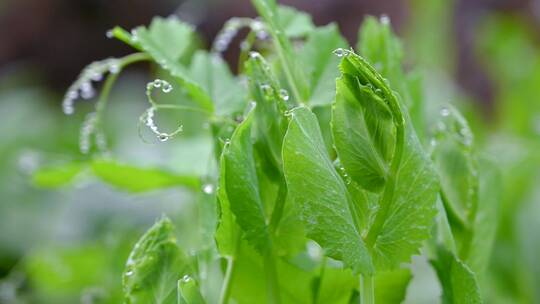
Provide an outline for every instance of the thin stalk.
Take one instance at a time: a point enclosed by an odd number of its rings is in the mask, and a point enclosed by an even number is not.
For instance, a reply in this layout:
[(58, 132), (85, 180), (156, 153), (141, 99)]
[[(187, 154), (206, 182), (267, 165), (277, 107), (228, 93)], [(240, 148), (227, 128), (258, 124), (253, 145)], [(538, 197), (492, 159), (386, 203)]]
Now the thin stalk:
[(283, 214), (283, 212), (286, 200), (287, 194), (287, 186), (284, 180), (285, 179), (281, 179), (278, 191), (278, 194), (276, 198), (269, 225), (272, 232), (274, 232), (279, 224), (280, 221)]
[(106, 79), (100, 94), (99, 99), (96, 104), (96, 120), (97, 124), (100, 124), (103, 113), (106, 106), (109, 98), (110, 92), (120, 73), (125, 67), (133, 63), (149, 60), (150, 58), (147, 54), (143, 53), (134, 53), (119, 59), (119, 68), (118, 72), (114, 73), (110, 73)]
[(317, 286), (315, 286), (316, 291), (315, 292), (313, 302), (313, 304), (318, 304), (321, 292), (321, 288), (324, 278), (325, 271), (327, 262), (327, 257), (323, 255), (321, 263), (321, 267), (319, 277), (319, 281), (317, 282)]
[(235, 266), (235, 258), (233, 257), (228, 257), (227, 260), (227, 266), (226, 273), (224, 278), (224, 282), (222, 286), (219, 303), (222, 304), (227, 304), (229, 301), (230, 296), (231, 292), (232, 283), (236, 267)]
[(278, 283), (276, 267), (275, 262), (275, 257), (270, 249), (270, 252), (264, 254), (264, 265), (266, 276), (267, 281), (268, 303), (271, 304), (281, 304), (280, 296), (279, 283)]
[(227, 259), (228, 262), (225, 276), (220, 295), (220, 299), (219, 304), (228, 304), (231, 293), (233, 279), (236, 271), (236, 267), (235, 258), (240, 248), (242, 235), (239, 231), (235, 229), (236, 235), (234, 251), (231, 256), (228, 256)]
[(373, 276), (365, 276), (361, 275), (360, 278), (360, 304), (373, 304), (375, 303), (374, 292), (374, 287)]
[(379, 204), (380, 208), (376, 215), (375, 219), (366, 237), (366, 243), (371, 247), (375, 242), (377, 237), (380, 233), (392, 204), (394, 198), (394, 194), (396, 186), (396, 179), (400, 168), (403, 151), (405, 136), (404, 119), (398, 101), (392, 93), (386, 92), (390, 107), (393, 115), (396, 128), (396, 137), (394, 154), (392, 159), (385, 186)]

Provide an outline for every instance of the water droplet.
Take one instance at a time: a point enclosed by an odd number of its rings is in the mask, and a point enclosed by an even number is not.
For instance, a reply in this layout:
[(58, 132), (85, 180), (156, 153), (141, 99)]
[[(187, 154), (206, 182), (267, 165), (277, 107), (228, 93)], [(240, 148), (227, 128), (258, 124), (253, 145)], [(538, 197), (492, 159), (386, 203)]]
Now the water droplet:
[(257, 39), (262, 40), (268, 39), (269, 35), (266, 31), (262, 30), (258, 31), (257, 30), (256, 35)]
[(192, 278), (188, 275), (184, 275), (182, 279), (184, 282), (188, 282), (192, 280)]
[(93, 81), (101, 81), (103, 77), (103, 75), (98, 71), (92, 71), (92, 73), (90, 77)]
[(75, 90), (71, 90), (67, 92), (67, 95), (66, 93), (67, 98), (72, 99), (77, 99), (78, 97), (78, 92)]
[(255, 60), (262, 60), (262, 55), (260, 53), (253, 51), (252, 50), (249, 54), (250, 58), (254, 59)]
[(261, 86), (260, 84), (260, 88), (267, 99), (273, 96), (274, 91), (272, 87), (268, 84), (262, 84)]
[(241, 50), (245, 51), (249, 49), (250, 45), (247, 41), (242, 41), (239, 46)]
[(128, 276), (128, 277), (133, 275), (134, 273), (134, 271), (132, 270), (130, 270), (126, 272), (125, 275)]
[(121, 68), (119, 63), (118, 60), (111, 60), (109, 63), (109, 67), (108, 69), (110, 73), (115, 74), (119, 73)]
[(107, 38), (112, 39), (114, 37), (113, 30), (109, 30), (105, 32), (107, 33), (105, 34)]
[(384, 14), (380, 16), (380, 20), (381, 24), (386, 25), (390, 24), (390, 18), (386, 15)]
[(154, 80), (152, 84), (154, 86), (152, 87), (159, 88), (161, 87), (162, 81), (160, 79), (155, 79), (157, 80)]
[(164, 93), (168, 93), (172, 91), (173, 87), (168, 83), (164, 83), (162, 90)]
[(333, 54), (339, 57), (341, 57), (348, 56), (350, 53), (351, 52), (347, 50), (342, 48), (338, 48), (333, 51)]
[(159, 140), (162, 142), (164, 142), (168, 140), (169, 139), (169, 135), (164, 133), (160, 133), (157, 137), (158, 137), (158, 141)]
[(289, 100), (289, 96), (288, 91), (284, 89), (280, 89), (279, 94), (280, 98), (285, 101), (288, 101)]
[(90, 99), (95, 95), (95, 91), (90, 82), (83, 82), (80, 88), (81, 90), (81, 97), (84, 99)]
[(439, 121), (437, 124), (437, 129), (442, 132), (445, 131), (446, 131), (446, 126), (443, 122)]
[(444, 117), (446, 117), (450, 115), (450, 110), (448, 108), (444, 107), (440, 110), (440, 114)]
[(212, 194), (214, 191), (214, 186), (211, 184), (205, 184), (202, 189), (204, 193), (208, 194)]

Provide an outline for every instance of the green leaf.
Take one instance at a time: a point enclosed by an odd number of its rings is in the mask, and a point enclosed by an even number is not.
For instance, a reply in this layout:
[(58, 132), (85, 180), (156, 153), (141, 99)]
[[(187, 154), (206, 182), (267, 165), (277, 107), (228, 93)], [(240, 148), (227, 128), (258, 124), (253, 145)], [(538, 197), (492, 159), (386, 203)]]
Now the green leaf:
[(263, 203), (260, 196), (259, 183), (253, 153), (253, 144), (251, 134), (251, 129), (253, 117), (255, 110), (251, 109), (244, 120), (237, 128), (233, 134), (229, 145), (224, 147), (221, 160), (224, 169), (221, 173), (221, 178), (224, 182), (225, 191), (232, 211), (248, 242), (252, 245), (260, 252), (266, 252), (270, 247), (270, 237), (268, 228), (266, 222)]
[(287, 37), (296, 38), (305, 36), (315, 28), (315, 25), (314, 25), (310, 15), (304, 12), (299, 11), (292, 7), (281, 5), (279, 5), (277, 10), (278, 12), (278, 17), (277, 19), (280, 26), (284, 31)]
[(208, 94), (213, 101), (216, 109), (216, 114), (221, 115), (229, 115), (240, 111), (245, 107), (246, 101), (245, 93), (238, 80), (232, 75), (226, 62), (219, 56), (201, 50), (196, 52), (192, 60), (190, 68), (190, 74), (193, 80), (199, 84)]
[[(389, 170), (384, 170), (385, 184), (378, 187), (385, 187), (379, 199), (378, 211), (366, 237), (367, 243), (377, 270), (388, 270), (398, 267), (401, 262), (409, 261), (412, 254), (417, 253), (423, 241), (429, 237), (435, 213), (435, 201), (438, 190), (437, 178), (429, 158), (425, 154), (408, 117), (405, 107), (399, 104), (391, 89), (379, 74), (364, 59), (349, 50), (341, 63), (342, 76), (337, 82), (337, 89), (334, 126), (339, 136), (335, 136), (335, 142), (340, 160), (347, 173), (357, 171), (360, 165), (366, 168), (374, 165), (367, 162), (377, 150), (378, 160), (384, 160)], [(359, 111), (363, 111), (364, 124), (371, 138), (371, 150), (365, 155), (362, 146), (352, 150), (360, 136), (351, 137), (343, 133), (358, 129), (358, 121), (353, 127), (343, 126), (338, 129), (336, 125), (342, 124), (346, 114), (350, 115), (349, 121), (359, 120)], [(354, 181), (365, 187), (367, 181), (359, 179), (358, 174), (350, 174)], [(340, 102), (347, 102), (350, 107), (340, 113)], [(395, 127), (395, 135), (391, 130), (389, 116), (392, 117), (392, 123)], [(381, 190), (372, 184), (367, 184), (369, 190)], [(377, 172), (373, 171), (371, 175), (376, 177)], [(391, 158), (391, 164), (387, 163)]]
[(315, 304), (331, 303), (336, 304), (346, 304), (350, 303), (351, 296), (358, 286), (358, 276), (354, 275), (350, 270), (337, 268), (330, 265), (327, 265), (322, 274), (323, 274), (317, 294), (317, 301), (314, 301)]
[(354, 272), (370, 273), (374, 271), (371, 259), (355, 223), (356, 217), (353, 212), (345, 184), (334, 168), (326, 150), (316, 118), (307, 108), (300, 107), (295, 109), (291, 112), (290, 124), (284, 139), (283, 152), (284, 172), (290, 194), (295, 204), (301, 205), (303, 219), (307, 231), (307, 235), (321, 245), (327, 256), (343, 261), (345, 266), (352, 268)]
[[(231, 257), (235, 255), (239, 240), (238, 236), (240, 232), (240, 229), (231, 210), (230, 203), (226, 191), (225, 178), (220, 178), (219, 181), (218, 195), (219, 207), (219, 219), (215, 237), (218, 249), (222, 256)], [(220, 161), (220, 175), (225, 177), (225, 161)]]
[(423, 110), (424, 111), (423, 99), (420, 93), (421, 88), (420, 79), (416, 73), (406, 74), (402, 68), (403, 56), (403, 47), (398, 37), (393, 32), (388, 18), (383, 17), (379, 20), (373, 17), (369, 16), (363, 21), (358, 33), (358, 42), (356, 48), (376, 69), (382, 76), (388, 79), (390, 85), (398, 94), (408, 108), (413, 123), (420, 138), (423, 139), (422, 135), (425, 127)]
[(478, 207), (472, 227), (473, 233), (473, 237), (471, 243), (469, 256), (466, 262), (479, 275), (484, 272), (489, 262), (496, 233), (503, 186), (502, 185), (499, 168), (496, 163), (485, 157), (480, 157), (478, 163), (479, 184), (478, 203)]
[(153, 19), (148, 29), (148, 32), (156, 46), (158, 48), (162, 51), (165, 56), (176, 61), (184, 54), (194, 39), (194, 30), (192, 26), (179, 20), (176, 16), (172, 16), (165, 18), (157, 17)]
[(465, 304), (482, 303), (482, 301), (478, 285), (475, 275), (466, 265), (450, 252), (440, 246), (437, 251), (437, 259), (431, 261), (432, 264), (436, 271), (442, 286), (443, 292), (442, 299), (444, 304)]
[(405, 298), (407, 290), (408, 285), (412, 277), (411, 271), (408, 269), (398, 269), (393, 271), (387, 272), (382, 272), (377, 274), (374, 279), (375, 289), (375, 303), (380, 304), (398, 304), (403, 302)]
[(372, 249), (374, 261), (378, 269), (389, 269), (397, 267), (399, 263), (409, 261), (412, 254), (417, 254), (422, 245), (423, 241), (429, 238), (436, 210), (435, 204), (438, 191), (438, 186), (436, 174), (429, 159), (423, 151), (420, 143), (409, 122), (406, 128), (406, 136), (401, 165), (396, 180), (395, 196), (383, 224), (383, 228), (378, 235)]
[(330, 24), (326, 26), (317, 28), (309, 34), (303, 48), (298, 52), (298, 56), (303, 64), (304, 70), (309, 80), (309, 95), (308, 104), (312, 106), (317, 106), (330, 104), (333, 100), (335, 95), (335, 80), (339, 75), (338, 69), (336, 68), (339, 64), (340, 59), (331, 52), (337, 48), (345, 48), (348, 44), (340, 34), (336, 24)]
[[(404, 77), (401, 65), (403, 54), (401, 43), (397, 37), (393, 33), (389, 22), (379, 22), (376, 18), (369, 16), (363, 22), (358, 33), (358, 40), (357, 49), (376, 69), (382, 76), (388, 78), (392, 87), (398, 89), (399, 94), (403, 93), (401, 89), (407, 85), (403, 83)], [(381, 20), (388, 20), (387, 17)]]
[(186, 275), (182, 279), (178, 280), (177, 287), (178, 294), (177, 295), (177, 304), (205, 304), (206, 302), (200, 292), (198, 283), (191, 277)]
[[(388, 169), (389, 156), (381, 154), (377, 146), (386, 146), (394, 141), (391, 131), (393, 127), (392, 118), (388, 111), (381, 115), (369, 108), (363, 109), (362, 105), (370, 104), (373, 99), (380, 99), (368, 87), (357, 84), (351, 84), (356, 91), (351, 91), (343, 77), (336, 81), (337, 89), (332, 116), (332, 127), (335, 147), (341, 163), (353, 180), (367, 190), (375, 192), (379, 192), (384, 186)], [(389, 148), (382, 148), (388, 151)]]
[(306, 82), (306, 78), (293, 51), (292, 45), (279, 22), (279, 11), (275, 0), (252, 0), (252, 2), (260, 16), (261, 16), (267, 25), (272, 36), (274, 44), (281, 68), (284, 72), (285, 76), (290, 87), (294, 98), (298, 102), (303, 102), (307, 99), (308, 91), (308, 86)]
[(67, 185), (71, 183), (86, 167), (84, 164), (77, 162), (73, 162), (55, 166), (50, 166), (41, 168), (32, 175), (32, 180), (33, 184), (39, 187), (50, 188), (55, 188)]
[(283, 136), (287, 127), (287, 123), (283, 114), (287, 108), (286, 101), (280, 95), (281, 88), (274, 74), (271, 72), (267, 62), (263, 57), (258, 54), (251, 57), (246, 61), (245, 66), (246, 74), (249, 78), (249, 84), (248, 84), (250, 99), (256, 101), (257, 105), (255, 110), (257, 134), (257, 139), (263, 147), (261, 149), (261, 157), (267, 157), (274, 169), (278, 171), (281, 170), (281, 149)]
[(126, 303), (177, 303), (177, 298), (176, 291), (177, 285), (177, 281), (182, 277), (190, 272), (190, 268), (185, 256), (177, 245), (173, 225), (168, 218), (163, 218), (152, 226), (139, 240), (135, 245), (129, 256), (123, 276), (123, 282), (125, 299)]
[(172, 49), (168, 45), (175, 45), (170, 36), (163, 35), (172, 31), (176, 34), (180, 34), (174, 38), (184, 45), (180, 50), (184, 50), (191, 40), (186, 29), (187, 25), (182, 23), (176, 19), (172, 19), (166, 22), (157, 17), (149, 29), (142, 26), (138, 27), (133, 30), (132, 39), (136, 41), (145, 52), (149, 55), (164, 69), (177, 79), (193, 100), (199, 103), (202, 108), (212, 112), (214, 108), (212, 101), (208, 93), (200, 85), (190, 78), (189, 73), (183, 65), (179, 63), (178, 56), (182, 54)]
[(102, 160), (94, 160), (91, 165), (94, 174), (103, 181), (119, 189), (131, 192), (141, 192), (172, 187), (182, 186), (198, 190), (200, 185), (199, 178), (194, 176), (181, 175), (155, 168), (141, 168), (116, 162), (117, 161), (101, 159)]
[(470, 213), (475, 209), (478, 203), (478, 177), (476, 160), (471, 148), (472, 142), (472, 138), (470, 129), (466, 121), (456, 109), (449, 107), (442, 110), (444, 114), (438, 122), (439, 126), (434, 141), (436, 144), (432, 152), (432, 158), (438, 173), (441, 186), (443, 201), (449, 217), (450, 223), (454, 226), (459, 225), (463, 226), (468, 225), (469, 217), (475, 215)]

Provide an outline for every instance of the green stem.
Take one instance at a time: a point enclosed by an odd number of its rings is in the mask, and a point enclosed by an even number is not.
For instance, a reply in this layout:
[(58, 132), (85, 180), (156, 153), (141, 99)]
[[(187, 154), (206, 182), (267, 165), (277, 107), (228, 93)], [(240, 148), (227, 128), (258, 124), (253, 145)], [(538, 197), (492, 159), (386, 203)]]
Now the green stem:
[(373, 304), (375, 303), (374, 292), (374, 286), (373, 277), (371, 276), (362, 276), (364, 275), (360, 276), (360, 304)]
[(229, 301), (230, 296), (231, 292), (232, 282), (236, 267), (234, 266), (236, 265), (234, 257), (228, 257), (227, 260), (227, 267), (223, 285), (222, 286), (219, 303), (222, 304), (227, 304)]
[(147, 54), (143, 53), (134, 53), (119, 59), (119, 71), (115, 73), (110, 73), (107, 77), (104, 84), (100, 94), (99, 99), (96, 104), (96, 120), (97, 124), (101, 124), (101, 119), (109, 98), (110, 92), (120, 73), (125, 67), (133, 63), (141, 61), (149, 60), (150, 58)]
[(394, 154), (391, 163), (390, 169), (387, 175), (386, 183), (379, 204), (380, 208), (376, 215), (373, 225), (371, 226), (366, 238), (366, 242), (368, 246), (372, 247), (381, 231), (393, 201), (396, 185), (396, 181), (400, 166), (403, 152), (405, 132), (404, 127), (404, 119), (398, 102), (395, 96), (385, 87), (384, 88), (385, 97), (389, 100), (389, 104), (394, 118), (394, 122), (396, 126), (396, 137)]
[(264, 254), (264, 266), (266, 274), (267, 283), (268, 301), (269, 304), (277, 304), (281, 303), (280, 296), (279, 285), (277, 277), (277, 274), (275, 262), (275, 257), (270, 250), (270, 252)]
[(321, 263), (321, 267), (319, 277), (319, 279), (316, 286), (315, 287), (315, 291), (314, 295), (313, 304), (318, 304), (321, 292), (321, 287), (323, 283), (324, 277), (327, 261), (327, 257), (323, 255)]
[(282, 178), (279, 185), (278, 194), (276, 198), (269, 225), (271, 230), (271, 231), (275, 231), (277, 228), (282, 217), (287, 195), (287, 187), (286, 183), (283, 178)]

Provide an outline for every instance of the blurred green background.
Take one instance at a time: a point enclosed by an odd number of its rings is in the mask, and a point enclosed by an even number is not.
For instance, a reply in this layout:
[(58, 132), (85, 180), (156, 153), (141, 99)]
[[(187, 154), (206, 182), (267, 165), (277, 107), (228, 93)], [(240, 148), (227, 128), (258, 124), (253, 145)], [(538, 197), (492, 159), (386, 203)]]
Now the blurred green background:
[[(106, 38), (104, 32), (116, 25), (126, 28), (149, 23), (153, 16), (174, 14), (196, 26), (201, 35), (201, 43), (208, 45), (227, 19), (234, 16), (254, 16), (254, 11), (248, 0), (160, 1), (36, 0), (3, 0), (0, 4), (0, 121), (0, 284), (0, 303), (117, 303), (121, 301), (120, 275), (131, 246), (142, 232), (165, 212), (175, 221), (179, 231), (189, 232), (196, 214), (192, 203), (196, 194), (186, 189), (178, 188), (134, 194), (104, 184), (84, 172), (68, 186), (51, 189), (52, 184), (42, 184), (34, 174), (39, 170), (62, 163), (77, 164), (88, 157), (79, 152), (79, 133), (85, 114), (91, 112), (92, 102), (77, 102), (75, 116), (64, 116), (61, 107), (63, 94), (82, 68), (91, 61), (128, 54), (129, 50), (120, 43)], [(452, 103), (463, 111), (475, 132), (480, 149), (497, 160), (503, 174), (502, 211), (489, 273), (481, 282), (488, 303), (540, 303), (540, 207), (540, 1), (466, 0), (354, 1), (338, 0), (296, 1), (281, 2), (311, 13), (317, 26), (336, 20), (343, 34), (352, 42), (356, 40), (358, 26), (366, 15), (388, 15), (396, 32), (403, 39), (407, 67), (417, 67), (422, 75), (429, 123), (434, 123), (441, 104)], [(211, 156), (210, 141), (207, 133), (196, 117), (182, 119), (187, 131), (177, 138), (160, 144), (145, 144), (138, 135), (137, 122), (146, 105), (144, 92), (146, 83), (155, 76), (149, 66), (140, 63), (124, 72), (112, 92), (105, 119), (108, 140), (113, 158), (138, 167), (166, 168), (176, 174), (205, 174)], [(411, 303), (435, 303), (440, 292), (419, 261), (415, 264), (417, 276), (409, 288), (422, 297), (407, 299)], [(224, 56), (234, 68), (239, 49), (234, 43)], [(184, 232), (180, 242), (189, 249), (193, 237)], [(170, 119), (171, 127), (180, 118), (174, 115)]]

